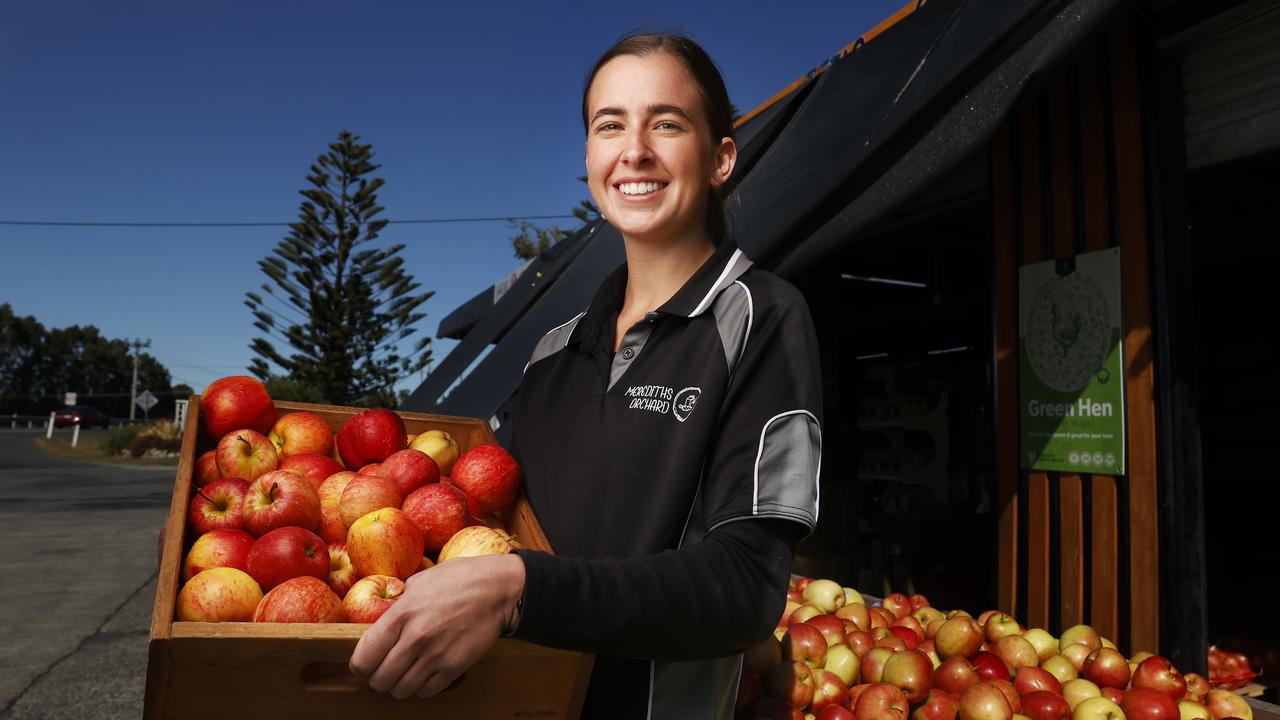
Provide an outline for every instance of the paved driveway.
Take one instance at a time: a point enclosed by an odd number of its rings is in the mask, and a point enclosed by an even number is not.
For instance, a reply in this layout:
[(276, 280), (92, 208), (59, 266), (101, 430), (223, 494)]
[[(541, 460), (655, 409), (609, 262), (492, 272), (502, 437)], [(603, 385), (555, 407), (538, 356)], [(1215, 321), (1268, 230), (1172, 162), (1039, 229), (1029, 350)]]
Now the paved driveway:
[[(0, 718), (140, 718), (142, 711), (149, 624), (155, 589), (155, 543), (159, 527), (167, 512), (175, 468), (137, 468), (67, 460), (41, 454), (33, 442), (44, 430), (0, 429), (0, 546), (4, 560), (0, 592)], [(95, 434), (86, 431), (80, 440), (93, 439)]]

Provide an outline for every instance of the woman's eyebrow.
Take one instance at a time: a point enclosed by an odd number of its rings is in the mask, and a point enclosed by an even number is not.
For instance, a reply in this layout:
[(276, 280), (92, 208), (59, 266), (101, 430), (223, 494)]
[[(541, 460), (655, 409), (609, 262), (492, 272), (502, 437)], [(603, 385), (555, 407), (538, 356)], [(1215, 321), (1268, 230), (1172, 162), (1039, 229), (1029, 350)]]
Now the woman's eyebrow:
[[(646, 108), (648, 115), (672, 114), (691, 122), (691, 119), (685, 111), (678, 106), (667, 104), (654, 104)], [(626, 112), (622, 108), (613, 106), (598, 109), (592, 117), (592, 123), (604, 116), (625, 116)]]

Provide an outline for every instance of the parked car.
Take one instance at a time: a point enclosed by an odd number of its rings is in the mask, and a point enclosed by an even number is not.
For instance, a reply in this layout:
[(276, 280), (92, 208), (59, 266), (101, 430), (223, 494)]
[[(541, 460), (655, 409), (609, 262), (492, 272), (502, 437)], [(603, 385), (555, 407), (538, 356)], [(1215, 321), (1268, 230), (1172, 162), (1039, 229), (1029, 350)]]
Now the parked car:
[(83, 427), (90, 427), (99, 426), (107, 429), (110, 425), (110, 418), (96, 407), (89, 405), (68, 405), (57, 411), (54, 416), (55, 427), (63, 427), (79, 424)]

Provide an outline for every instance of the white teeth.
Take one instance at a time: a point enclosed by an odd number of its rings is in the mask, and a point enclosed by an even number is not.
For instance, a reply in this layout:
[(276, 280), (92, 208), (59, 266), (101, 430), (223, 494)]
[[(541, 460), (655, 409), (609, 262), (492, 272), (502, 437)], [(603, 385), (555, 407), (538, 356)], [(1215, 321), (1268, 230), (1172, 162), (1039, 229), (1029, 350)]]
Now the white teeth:
[(667, 183), (649, 182), (644, 182), (634, 183), (622, 183), (618, 186), (621, 192), (625, 195), (639, 195), (651, 193), (665, 187)]

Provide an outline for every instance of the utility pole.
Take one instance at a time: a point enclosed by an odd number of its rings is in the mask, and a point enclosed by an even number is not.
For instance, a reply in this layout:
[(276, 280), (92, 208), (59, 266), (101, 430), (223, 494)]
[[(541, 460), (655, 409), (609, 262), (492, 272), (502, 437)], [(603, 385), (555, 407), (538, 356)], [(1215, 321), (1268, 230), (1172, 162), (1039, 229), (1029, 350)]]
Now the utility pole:
[(131, 345), (134, 351), (132, 380), (131, 391), (131, 398), (129, 408), (129, 418), (131, 421), (135, 419), (136, 408), (137, 388), (138, 371), (140, 358), (140, 350), (146, 347), (150, 347), (151, 343), (149, 339), (145, 341), (135, 339)]

